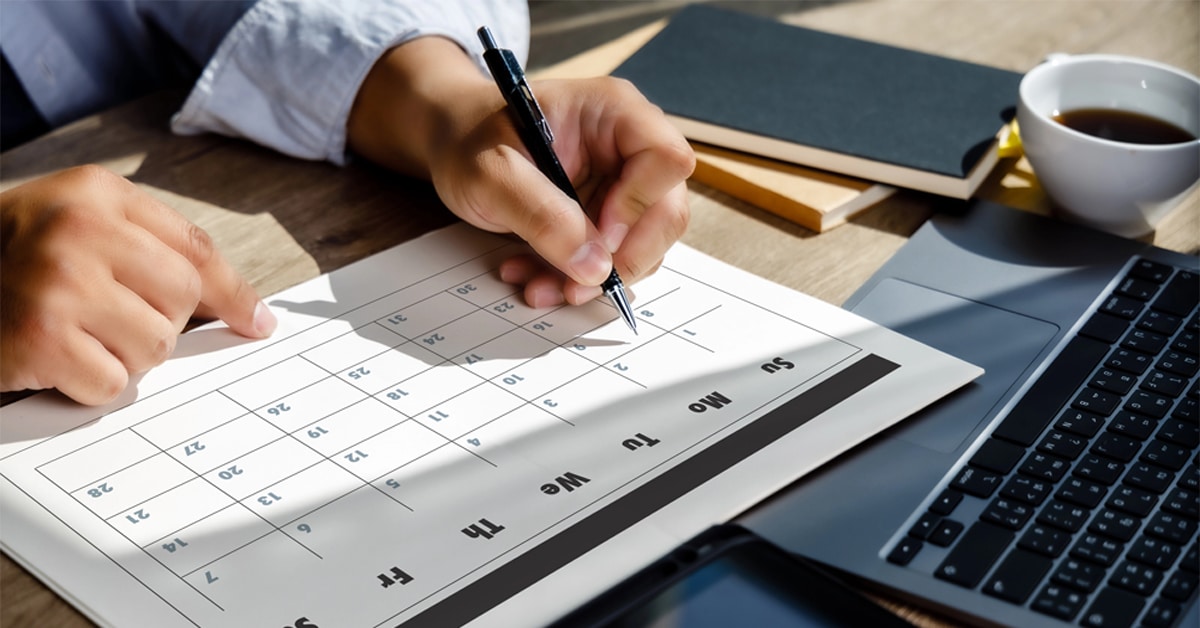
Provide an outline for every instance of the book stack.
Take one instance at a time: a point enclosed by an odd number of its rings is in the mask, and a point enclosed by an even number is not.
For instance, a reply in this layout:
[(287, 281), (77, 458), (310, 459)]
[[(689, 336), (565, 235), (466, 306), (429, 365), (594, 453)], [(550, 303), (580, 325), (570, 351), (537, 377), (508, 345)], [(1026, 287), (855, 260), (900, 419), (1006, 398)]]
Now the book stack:
[[(1014, 113), (1020, 74), (986, 66), (791, 25), (758, 16), (698, 4), (685, 7), (663, 24), (651, 25), (596, 51), (590, 62), (596, 71), (595, 59), (622, 59), (610, 74), (630, 80), (674, 122), (695, 147), (698, 162), (694, 179), (821, 233), (889, 196), (898, 187), (963, 199), (971, 197), (998, 162), (997, 137)], [(579, 74), (570, 65), (558, 69), (557, 75)]]

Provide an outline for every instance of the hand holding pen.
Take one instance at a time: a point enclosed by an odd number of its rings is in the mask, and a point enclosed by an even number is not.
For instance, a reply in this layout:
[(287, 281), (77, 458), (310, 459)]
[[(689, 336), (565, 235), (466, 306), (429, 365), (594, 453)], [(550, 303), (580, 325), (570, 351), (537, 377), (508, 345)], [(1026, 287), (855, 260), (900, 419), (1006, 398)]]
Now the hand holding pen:
[(459, 43), (437, 36), (424, 36), (394, 48), (376, 63), (361, 87), (348, 123), (348, 144), (356, 154), (398, 171), (430, 179), (443, 203), (460, 218), (481, 229), (518, 235), (533, 251), (501, 262), (500, 279), (522, 287), (525, 302), (534, 307), (585, 303), (604, 294), (600, 286), (615, 270), (627, 287), (655, 272), (668, 250), (683, 234), (689, 220), (686, 181), (694, 166), (694, 156), (684, 137), (668, 122), (664, 114), (628, 82), (610, 77), (536, 82), (533, 86), (545, 121), (554, 136), (553, 151), (577, 193), (576, 199), (545, 175), (520, 132), (520, 125), (492, 78), (488, 77)]
[[(583, 209), (584, 205), (559, 160), (553, 145), (555, 140), (553, 130), (532, 91), (518, 62), (512, 52), (498, 47), (488, 27), (480, 27), (478, 34), (485, 50), (483, 56), (515, 122), (522, 141), (540, 171), (563, 193)], [(611, 271), (601, 286), (603, 293), (608, 297), (630, 329), (637, 333), (636, 322), (614, 260)], [(610, 253), (616, 253), (630, 231), (627, 224), (617, 223), (608, 229), (608, 237), (604, 238)], [(690, 174), (691, 161), (689, 148), (686, 160)], [(686, 214), (682, 220), (686, 224)], [(677, 234), (682, 235), (682, 227)]]

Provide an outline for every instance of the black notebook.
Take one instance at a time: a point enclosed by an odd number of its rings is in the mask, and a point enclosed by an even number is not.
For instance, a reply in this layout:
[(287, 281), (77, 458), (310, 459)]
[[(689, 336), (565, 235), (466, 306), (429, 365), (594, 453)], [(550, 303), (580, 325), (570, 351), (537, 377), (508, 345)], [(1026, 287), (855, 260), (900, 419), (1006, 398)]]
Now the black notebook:
[(1020, 74), (995, 68), (790, 25), (734, 11), (693, 4), (678, 12), (661, 32), (612, 73), (631, 81), (653, 102), (662, 108), (689, 139), (884, 183), (960, 198), (970, 197), (997, 161), (995, 138), (1014, 113)]

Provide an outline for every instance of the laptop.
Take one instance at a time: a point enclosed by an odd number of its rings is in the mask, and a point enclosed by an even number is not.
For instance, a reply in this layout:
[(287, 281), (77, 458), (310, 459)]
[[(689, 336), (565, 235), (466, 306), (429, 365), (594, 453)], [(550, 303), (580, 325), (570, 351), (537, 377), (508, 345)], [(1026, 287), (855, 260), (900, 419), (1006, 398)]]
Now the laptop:
[(985, 202), (973, 202), (962, 211), (932, 218), (845, 304), (845, 308), (987, 369), (984, 377), (843, 456), (736, 519), (738, 523), (779, 546), (960, 623), (1018, 626), (1200, 626), (1197, 598), (1197, 289), (1198, 258)]

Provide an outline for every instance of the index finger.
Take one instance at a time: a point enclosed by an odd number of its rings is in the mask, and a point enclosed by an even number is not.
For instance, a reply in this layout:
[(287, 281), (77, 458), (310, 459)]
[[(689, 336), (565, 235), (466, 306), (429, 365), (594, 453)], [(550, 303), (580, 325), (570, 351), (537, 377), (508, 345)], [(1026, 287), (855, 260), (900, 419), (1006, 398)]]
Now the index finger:
[(264, 338), (274, 331), (276, 323), (274, 316), (257, 295), (256, 291), (227, 261), (216, 248), (208, 233), (166, 205), (138, 189), (133, 183), (127, 181), (126, 202), (122, 204), (127, 219), (145, 229), (188, 260), (197, 271), (201, 279), (201, 304), (207, 312), (224, 321), (233, 331), (250, 338)]

